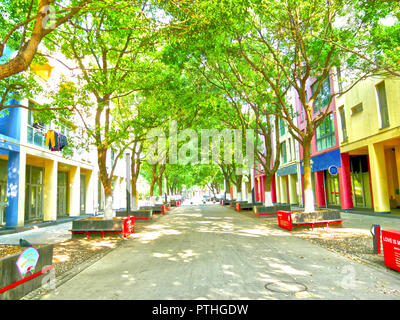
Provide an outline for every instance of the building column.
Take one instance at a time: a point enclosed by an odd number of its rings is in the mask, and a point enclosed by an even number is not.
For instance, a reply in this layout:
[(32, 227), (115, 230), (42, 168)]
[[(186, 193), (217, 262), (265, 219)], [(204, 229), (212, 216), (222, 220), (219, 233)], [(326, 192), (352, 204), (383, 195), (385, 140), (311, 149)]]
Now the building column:
[(395, 149), (395, 155), (397, 170), (398, 186), (398, 190), (399, 194), (396, 194), (396, 199), (398, 199), (398, 204), (400, 204), (400, 170), (400, 146), (396, 146)]
[(259, 179), (257, 178), (255, 178), (255, 199), (256, 201), (260, 201), (259, 192)]
[(276, 196), (276, 203), (283, 203), (281, 199), (282, 199), (281, 188), (280, 184), (281, 180), (280, 182), (280, 177), (276, 177), (274, 186), (275, 184)]
[(265, 202), (265, 176), (261, 176), (259, 179), (260, 183), (260, 201)]
[(342, 165), (339, 169), (339, 186), (340, 190), (341, 208), (346, 210), (354, 208), (352, 195), (351, 178), (349, 153), (341, 153), (341, 163)]
[(74, 166), (70, 168), (69, 177), (69, 216), (79, 216), (80, 214), (80, 167), (76, 167)]
[(94, 214), (94, 210), (95, 206), (94, 207), (95, 191), (97, 188), (95, 186), (96, 179), (94, 179), (94, 175), (93, 171), (87, 171), (86, 176), (86, 210), (85, 214)]
[(245, 180), (244, 182), (244, 177), (243, 175), (242, 182), (242, 201), (246, 201), (248, 200), (247, 197), (247, 188)]
[(384, 150), (384, 146), (381, 144), (369, 144), (368, 147), (370, 166), (372, 187), (374, 203), (374, 211), (378, 213), (390, 213), (390, 203), (389, 201), (387, 179), (385, 157)]
[(325, 207), (326, 205), (325, 193), (324, 178), (324, 171), (318, 171), (313, 174), (315, 174), (315, 178), (316, 198), (316, 205), (319, 207)]
[(296, 205), (298, 204), (297, 193), (297, 188), (295, 175), (290, 174), (288, 175), (289, 183), (289, 203), (292, 204)]
[(57, 195), (58, 173), (58, 160), (45, 160), (44, 187), (44, 216), (43, 221), (53, 221), (57, 220)]
[(277, 201), (277, 193), (275, 179), (276, 181), (276, 174), (274, 174), (271, 181), (271, 197), (272, 203), (276, 203)]
[(16, 228), (24, 225), (25, 196), (25, 181), (26, 159), (26, 155), (25, 151), (21, 150), (20, 152), (16, 152), (10, 151), (8, 159), (7, 188), (7, 196), (6, 219), (6, 227), (11, 228)]

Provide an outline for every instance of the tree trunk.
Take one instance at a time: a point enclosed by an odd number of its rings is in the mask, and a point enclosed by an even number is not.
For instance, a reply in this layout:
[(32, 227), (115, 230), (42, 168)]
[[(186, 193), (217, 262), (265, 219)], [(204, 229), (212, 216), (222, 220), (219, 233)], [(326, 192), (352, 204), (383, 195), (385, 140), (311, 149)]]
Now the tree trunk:
[(311, 159), (310, 149), (311, 143), (311, 139), (309, 140), (304, 140), (303, 148), (304, 152), (303, 159), (304, 163), (303, 168), (304, 173), (303, 177), (304, 189), (304, 211), (307, 212), (314, 212), (315, 210), (315, 203), (312, 184)]
[(113, 218), (114, 216), (112, 207), (113, 197), (112, 185), (112, 181), (108, 176), (106, 165), (106, 159), (107, 149), (102, 149), (98, 148), (98, 164), (100, 176), (101, 181), (103, 185), (105, 196), (104, 220), (108, 220)]
[(131, 183), (131, 190), (132, 194), (131, 201), (131, 207), (133, 211), (137, 210), (138, 207), (137, 204), (138, 199), (137, 194), (137, 181), (136, 177), (133, 177)]
[(155, 164), (154, 166), (153, 164), (152, 173), (152, 178), (150, 186), (150, 196), (153, 197), (154, 195), (154, 188), (156, 183), (157, 177), (157, 164)]
[(162, 197), (162, 189), (163, 191), (162, 186), (162, 178), (158, 179), (158, 184), (159, 192), (159, 196)]

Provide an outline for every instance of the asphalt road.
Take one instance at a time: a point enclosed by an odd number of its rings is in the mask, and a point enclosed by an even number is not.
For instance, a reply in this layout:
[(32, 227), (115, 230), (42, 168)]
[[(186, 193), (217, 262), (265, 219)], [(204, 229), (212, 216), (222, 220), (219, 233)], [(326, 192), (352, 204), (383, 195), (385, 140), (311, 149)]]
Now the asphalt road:
[(359, 263), (315, 245), (308, 241), (294, 237), (288, 231), (268, 228), (263, 223), (263, 219), (253, 218), (216, 204), (214, 205), (184, 206), (174, 209), (138, 233), (132, 235), (123, 246), (112, 251), (101, 259), (44, 297), (44, 299), (144, 299), (148, 300), (159, 299), (223, 299), (400, 299), (400, 275), (390, 271), (381, 270)]

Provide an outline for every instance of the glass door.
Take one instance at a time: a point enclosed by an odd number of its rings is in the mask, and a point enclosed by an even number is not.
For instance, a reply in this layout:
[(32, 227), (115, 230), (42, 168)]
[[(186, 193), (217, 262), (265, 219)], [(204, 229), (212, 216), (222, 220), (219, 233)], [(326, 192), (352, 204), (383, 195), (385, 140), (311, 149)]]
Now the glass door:
[(363, 155), (364, 156), (358, 156), (351, 158), (350, 165), (351, 163), (351, 177), (353, 196), (353, 202), (355, 207), (368, 208), (372, 208), (371, 193), (368, 166), (368, 161), (367, 156)]
[(26, 169), (26, 196), (25, 203), (25, 220), (30, 222), (35, 221), (43, 221), (43, 198), (44, 176), (44, 169), (39, 167), (27, 166)]
[(68, 216), (68, 172), (63, 172), (59, 171), (58, 173), (57, 182), (57, 217), (64, 217)]
[(325, 172), (326, 182), (327, 192), (327, 196), (328, 204), (331, 205), (340, 205), (340, 199), (339, 182), (338, 175), (334, 176), (333, 176), (326, 171)]
[(86, 175), (82, 174), (80, 177), (80, 215), (84, 215), (86, 212)]

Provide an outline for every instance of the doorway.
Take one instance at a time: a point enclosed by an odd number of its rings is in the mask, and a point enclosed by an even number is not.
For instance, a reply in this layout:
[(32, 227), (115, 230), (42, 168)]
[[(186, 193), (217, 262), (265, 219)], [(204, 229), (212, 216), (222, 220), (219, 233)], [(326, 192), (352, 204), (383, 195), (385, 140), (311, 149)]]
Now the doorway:
[(63, 172), (59, 171), (58, 173), (57, 182), (57, 217), (59, 218), (68, 216), (68, 195), (69, 197), (68, 188), (68, 172)]
[(30, 222), (43, 221), (43, 200), (44, 178), (44, 168), (27, 165), (26, 168), (26, 176), (25, 199), (25, 221)]
[(339, 179), (338, 175), (332, 175), (327, 171), (325, 171), (325, 177), (327, 193), (327, 197), (328, 205), (340, 206), (340, 196), (339, 183)]

